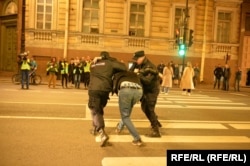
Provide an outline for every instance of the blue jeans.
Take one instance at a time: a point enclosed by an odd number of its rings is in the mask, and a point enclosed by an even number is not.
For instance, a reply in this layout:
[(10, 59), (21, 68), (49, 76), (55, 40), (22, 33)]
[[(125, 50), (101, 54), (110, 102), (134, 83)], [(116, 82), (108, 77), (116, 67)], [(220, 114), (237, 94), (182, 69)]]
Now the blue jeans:
[(139, 140), (140, 138), (140, 136), (134, 126), (130, 118), (131, 113), (134, 105), (138, 102), (139, 102), (142, 96), (142, 89), (123, 88), (119, 91), (119, 107), (122, 120), (119, 123), (117, 127), (121, 130), (124, 126), (125, 125), (129, 131), (132, 136), (133, 136), (134, 140)]
[(80, 88), (81, 76), (81, 74), (75, 74), (75, 82), (74, 80), (75, 84), (75, 88)]
[(24, 88), (24, 83), (26, 83), (26, 88), (29, 89), (29, 70), (21, 70), (22, 80), (21, 79), (22, 88)]

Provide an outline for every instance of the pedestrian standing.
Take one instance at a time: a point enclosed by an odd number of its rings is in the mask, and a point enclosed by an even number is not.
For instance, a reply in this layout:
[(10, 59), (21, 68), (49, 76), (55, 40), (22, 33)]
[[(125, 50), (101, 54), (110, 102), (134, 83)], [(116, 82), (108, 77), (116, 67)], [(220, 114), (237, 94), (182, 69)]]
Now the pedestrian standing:
[(194, 87), (196, 87), (197, 84), (200, 71), (199, 66), (198, 68), (198, 64), (197, 64), (193, 67), (194, 71), (194, 75), (193, 80)]
[(179, 68), (178, 64), (175, 64), (174, 73), (174, 85), (178, 85), (179, 83), (179, 74), (180, 76)]
[(138, 102), (139, 102), (142, 96), (142, 86), (139, 78), (136, 73), (135, 73), (131, 71), (123, 71), (125, 72), (120, 72), (114, 75), (113, 80), (113, 93), (117, 94), (119, 98), (119, 107), (121, 118), (122, 120), (117, 124), (117, 128), (116, 129), (117, 133), (120, 133), (124, 127), (125, 125), (133, 137), (132, 145), (136, 145), (140, 146), (142, 145), (142, 141), (140, 136), (133, 124), (130, 118), (132, 111), (134, 105)]
[(61, 79), (61, 83), (63, 88), (66, 88), (64, 87), (68, 88), (67, 83), (68, 85), (68, 64), (66, 59), (64, 59), (60, 64), (60, 66), (59, 69), (60, 67), (61, 77), (62, 75)]
[(56, 61), (56, 58), (54, 57), (50, 59), (52, 60), (51, 61), (47, 63), (47, 71), (49, 74), (49, 81), (48, 86), (50, 89), (51, 83), (53, 83), (53, 88), (55, 88), (56, 84), (57, 75), (58, 71), (58, 65)]
[(74, 59), (75, 58), (71, 58), (70, 63), (68, 66), (69, 80), (69, 84), (71, 82), (72, 85), (74, 85), (74, 78), (75, 80), (74, 76), (74, 72), (73, 74), (75, 66)]
[(163, 73), (162, 82), (161, 86), (163, 87), (163, 93), (168, 94), (169, 90), (169, 88), (173, 87), (172, 86), (173, 74), (173, 69), (170, 63), (168, 63), (166, 67), (164, 67)]
[(181, 78), (181, 81), (180, 86), (183, 91), (182, 95), (183, 93), (183, 95), (187, 94), (189, 97), (191, 94), (191, 90), (194, 89), (193, 81), (194, 71), (192, 67), (192, 66), (191, 62), (187, 62), (187, 66), (184, 69), (183, 74)]
[(223, 71), (223, 90), (228, 91), (229, 91), (229, 81), (231, 76), (231, 72), (230, 68), (228, 64), (226, 64)]
[(240, 91), (240, 84), (242, 72), (240, 67), (238, 67), (238, 69), (235, 74), (235, 91)]
[(26, 84), (26, 89), (29, 89), (29, 75), (30, 67), (31, 63), (30, 65), (30, 60), (28, 58), (28, 54), (29, 53), (25, 52), (21, 55), (21, 63), (20, 61), (21, 67), (21, 88), (24, 89), (24, 84)]
[(83, 70), (82, 64), (80, 63), (75, 63), (75, 66), (73, 72), (75, 78), (74, 79), (75, 87), (76, 89), (80, 89), (81, 78)]
[(88, 106), (91, 112), (92, 118), (92, 123), (94, 128), (92, 133), (98, 132), (100, 135), (101, 142), (100, 146), (102, 147), (105, 146), (109, 138), (105, 131), (104, 114), (104, 108), (106, 105), (109, 98), (109, 95), (113, 88), (112, 85), (112, 78), (115, 73), (116, 72), (123, 71), (127, 70), (125, 64), (118, 61), (114, 58), (110, 57), (108, 52), (104, 51), (100, 54), (99, 60), (95, 60), (97, 59), (96, 57), (90, 67), (90, 81), (88, 91), (89, 99)]
[[(161, 125), (158, 120), (157, 116), (155, 112), (155, 108), (160, 90), (159, 74), (157, 69), (155, 65), (145, 56), (144, 51), (139, 51), (134, 53), (133, 59), (135, 60), (137, 65), (133, 65), (139, 69), (138, 75), (140, 79), (143, 86), (143, 96), (141, 100), (141, 107), (144, 113), (150, 122), (151, 124), (152, 129), (150, 133), (146, 134), (146, 136), (151, 137), (161, 137), (159, 130), (159, 128)], [(135, 69), (131, 68), (132, 72), (133, 71)]]
[(220, 84), (223, 74), (223, 70), (220, 64), (217, 64), (219, 65), (215, 68), (214, 73), (215, 78), (214, 83), (214, 88), (215, 90), (217, 84), (218, 88), (219, 90), (220, 88)]
[(87, 56), (86, 62), (84, 68), (84, 77), (83, 82), (84, 80), (84, 85), (85, 89), (87, 89), (89, 85), (90, 79), (90, 66), (91, 60), (89, 56)]

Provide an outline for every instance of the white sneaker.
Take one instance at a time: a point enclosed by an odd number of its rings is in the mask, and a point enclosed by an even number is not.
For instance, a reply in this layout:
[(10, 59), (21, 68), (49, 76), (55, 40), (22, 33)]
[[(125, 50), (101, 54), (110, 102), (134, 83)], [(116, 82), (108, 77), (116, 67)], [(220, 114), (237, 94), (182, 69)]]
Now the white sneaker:
[(192, 94), (190, 93), (186, 94), (189, 96)]

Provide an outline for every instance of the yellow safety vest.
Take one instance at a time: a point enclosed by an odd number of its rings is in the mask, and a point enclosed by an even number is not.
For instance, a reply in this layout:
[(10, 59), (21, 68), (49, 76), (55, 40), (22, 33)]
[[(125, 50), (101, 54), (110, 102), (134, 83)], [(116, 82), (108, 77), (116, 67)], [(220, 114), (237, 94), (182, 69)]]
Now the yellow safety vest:
[(21, 66), (21, 70), (30, 70), (30, 63), (29, 65), (30, 60), (28, 59), (23, 61)]

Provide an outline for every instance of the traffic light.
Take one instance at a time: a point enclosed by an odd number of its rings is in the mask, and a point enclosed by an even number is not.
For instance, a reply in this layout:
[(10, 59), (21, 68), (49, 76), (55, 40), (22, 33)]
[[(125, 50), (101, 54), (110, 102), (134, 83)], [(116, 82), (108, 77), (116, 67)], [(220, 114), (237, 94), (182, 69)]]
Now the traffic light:
[(179, 44), (180, 36), (180, 30), (178, 29), (176, 29), (175, 34), (175, 42), (177, 46)]
[(192, 46), (194, 37), (193, 34), (194, 31), (191, 29), (190, 28), (189, 37), (189, 42), (188, 46), (191, 47)]
[(180, 43), (178, 52), (179, 56), (185, 56), (186, 51), (186, 47), (185, 44), (181, 44)]

